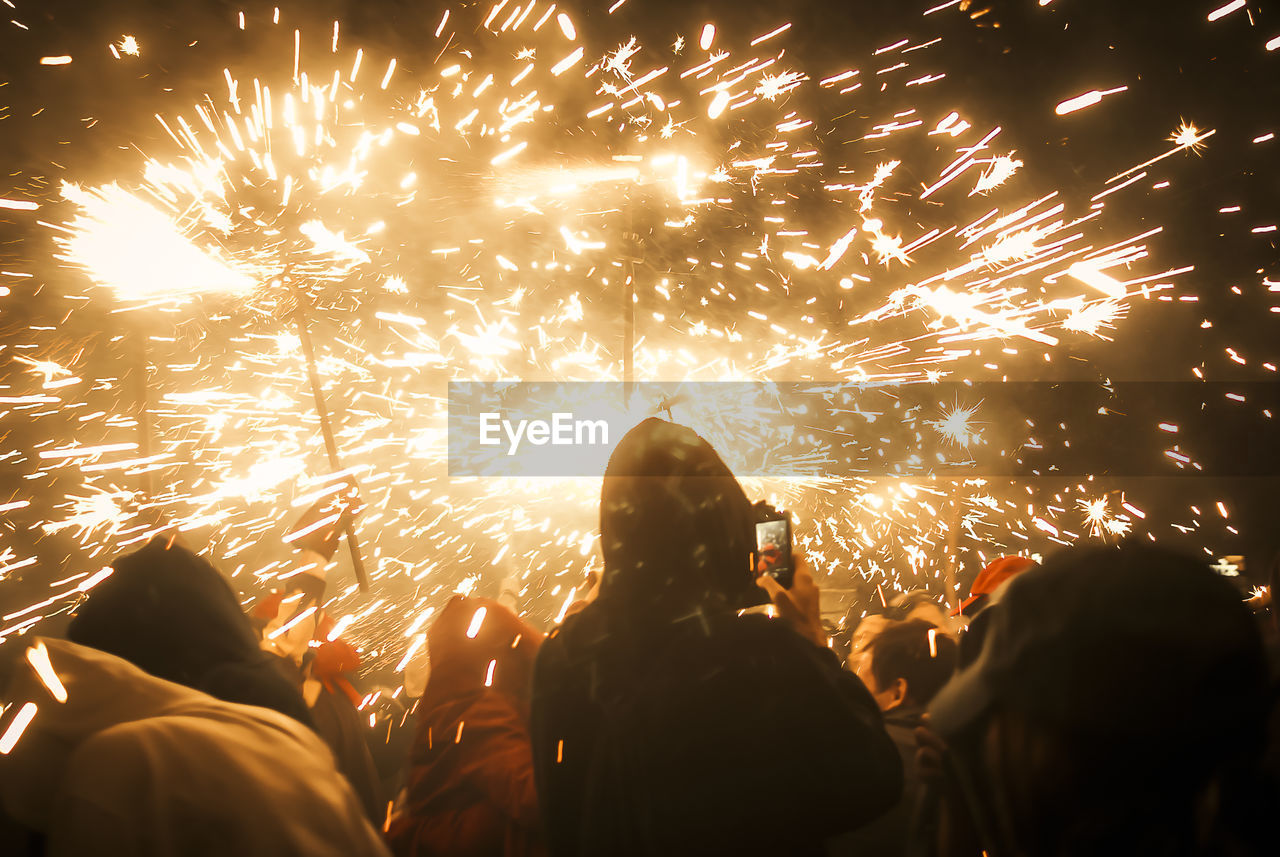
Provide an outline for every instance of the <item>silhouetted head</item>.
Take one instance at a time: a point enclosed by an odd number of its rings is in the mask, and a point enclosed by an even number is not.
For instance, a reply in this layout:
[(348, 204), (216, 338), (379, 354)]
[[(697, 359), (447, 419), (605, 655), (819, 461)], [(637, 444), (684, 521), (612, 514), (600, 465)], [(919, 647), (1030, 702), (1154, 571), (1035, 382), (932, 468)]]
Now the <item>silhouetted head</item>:
[(311, 720), (300, 693), (260, 649), (258, 637), (227, 581), (207, 560), (178, 545), (157, 538), (136, 552), (119, 557), (113, 564), (113, 574), (95, 587), (68, 626), (68, 639), (126, 659), (152, 675), (202, 691), (226, 701), (269, 707), (310, 725)]
[(529, 696), (534, 662), (543, 634), (525, 623), (510, 610), (492, 599), (454, 595), (429, 628), (430, 677), (423, 698), (428, 707), (458, 695), (491, 686), (524, 702)]
[(732, 610), (750, 605), (759, 593), (751, 567), (753, 528), (752, 509), (740, 485), (712, 447), (689, 428), (652, 418), (642, 422), (625, 435), (613, 453), (603, 480), (600, 527), (605, 570), (599, 593), (602, 606), (619, 609), (642, 621), (679, 619), (699, 610)]
[(890, 623), (872, 639), (858, 665), (857, 674), (872, 694), (882, 711), (903, 707), (915, 708), (928, 705), (938, 691), (951, 677), (957, 662), (957, 642), (932, 623), (919, 618)]

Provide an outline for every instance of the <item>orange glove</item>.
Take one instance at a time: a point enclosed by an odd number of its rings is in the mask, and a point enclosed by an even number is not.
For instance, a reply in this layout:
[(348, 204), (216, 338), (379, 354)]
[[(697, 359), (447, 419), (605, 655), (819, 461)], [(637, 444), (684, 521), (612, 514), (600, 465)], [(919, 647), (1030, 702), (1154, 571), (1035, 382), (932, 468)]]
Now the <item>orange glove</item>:
[(312, 674), (331, 694), (341, 690), (351, 701), (354, 706), (359, 707), (362, 697), (351, 684), (344, 674), (359, 668), (361, 661), (358, 653), (353, 646), (340, 639), (323, 643), (317, 648), (312, 668)]

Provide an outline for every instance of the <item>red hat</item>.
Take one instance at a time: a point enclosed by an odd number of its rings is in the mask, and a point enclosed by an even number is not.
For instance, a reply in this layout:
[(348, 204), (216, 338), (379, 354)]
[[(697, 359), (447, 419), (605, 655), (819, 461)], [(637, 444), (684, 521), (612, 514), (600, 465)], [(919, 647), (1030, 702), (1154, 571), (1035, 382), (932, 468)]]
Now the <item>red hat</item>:
[(1002, 556), (992, 561), (979, 572), (971, 587), (970, 596), (951, 612), (952, 616), (961, 615), (978, 600), (993, 593), (1004, 583), (1019, 574), (1037, 566), (1036, 562), (1028, 558), (1019, 556)]

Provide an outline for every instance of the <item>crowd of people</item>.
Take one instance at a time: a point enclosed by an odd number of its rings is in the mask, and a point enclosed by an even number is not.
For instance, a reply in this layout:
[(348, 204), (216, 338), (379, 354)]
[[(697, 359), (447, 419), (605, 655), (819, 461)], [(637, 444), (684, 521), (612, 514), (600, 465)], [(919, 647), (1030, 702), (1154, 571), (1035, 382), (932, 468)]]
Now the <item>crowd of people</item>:
[(372, 696), (353, 687), (361, 658), (325, 611), (324, 573), (338, 542), (337, 515), (309, 514), (287, 537), (302, 558), (271, 596), (246, 606), (215, 566), (171, 540), (159, 539), (113, 563), (113, 572), (78, 605), (64, 639), (30, 635), (9, 639), (0, 655), (0, 853), (19, 855), (396, 855), (400, 857), (638, 857), (652, 855), (936, 855), (942, 857), (1066, 857), (1070, 855), (1263, 855), (1276, 853), (1280, 722), (1275, 696), (1277, 627), (1270, 613), (1255, 614), (1232, 585), (1202, 562), (1149, 544), (1066, 550), (1042, 562), (1004, 556), (982, 570), (967, 599), (950, 612), (928, 594), (910, 592), (877, 610), (850, 613), (838, 641), (822, 621), (818, 589), (802, 555), (795, 554), (789, 587), (756, 569), (755, 508), (717, 453), (692, 430), (651, 418), (618, 443), (603, 480), (600, 514), (603, 575), (546, 635), (499, 601), (456, 594), (435, 616), (427, 637), (426, 683), (406, 675), (403, 752), (380, 752), (367, 721)]

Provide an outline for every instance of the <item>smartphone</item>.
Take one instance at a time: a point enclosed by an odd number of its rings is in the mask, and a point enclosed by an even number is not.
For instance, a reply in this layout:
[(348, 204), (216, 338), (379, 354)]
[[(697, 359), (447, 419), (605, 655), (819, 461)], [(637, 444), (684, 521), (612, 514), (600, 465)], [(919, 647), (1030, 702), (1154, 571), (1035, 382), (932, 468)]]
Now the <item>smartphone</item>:
[(790, 589), (794, 579), (794, 570), (792, 555), (791, 519), (789, 513), (777, 510), (761, 503), (757, 509), (755, 562), (757, 574), (770, 574), (782, 587)]

